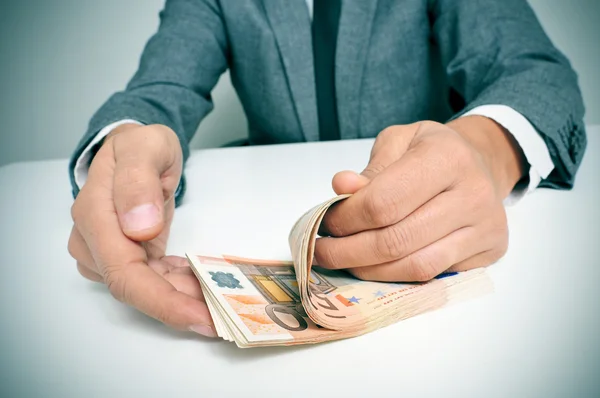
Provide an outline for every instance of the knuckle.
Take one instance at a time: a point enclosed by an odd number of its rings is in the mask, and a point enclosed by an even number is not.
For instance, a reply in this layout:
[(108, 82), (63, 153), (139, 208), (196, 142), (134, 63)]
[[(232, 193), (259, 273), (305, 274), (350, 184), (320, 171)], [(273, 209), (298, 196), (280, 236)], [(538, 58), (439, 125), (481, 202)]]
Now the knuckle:
[(446, 151), (446, 159), (448, 159), (450, 167), (457, 171), (461, 171), (471, 169), (476, 162), (475, 154), (471, 148), (462, 141), (450, 135), (449, 136), (441, 138), (446, 140), (444, 143), (444, 147)]
[[(319, 264), (328, 268), (333, 269), (339, 269), (343, 268), (342, 264), (339, 262), (338, 257), (335, 253), (335, 250), (331, 247), (333, 245), (319, 244), (315, 251), (315, 255)], [(321, 241), (318, 243), (324, 243), (327, 241)], [(327, 238), (321, 238), (324, 239), (329, 239)], [(335, 242), (334, 240), (330, 242)]]
[(430, 255), (422, 254), (417, 255), (409, 256), (409, 261), (407, 265), (408, 269), (408, 274), (412, 280), (419, 282), (425, 282), (430, 280), (434, 278), (438, 274), (436, 270), (436, 262)]
[(454, 139), (452, 142), (451, 149), (457, 158), (463, 160), (463, 164), (472, 164), (475, 160), (474, 151), (466, 144), (461, 141)]
[(489, 221), (483, 226), (491, 231), (492, 236), (494, 237), (496, 241), (501, 241), (508, 240), (508, 226), (506, 214), (505, 209), (501, 203), (492, 210), (492, 215), (488, 219)]
[(170, 127), (163, 125), (149, 125), (147, 131), (152, 139), (148, 141), (149, 147), (149, 153), (160, 158), (164, 157), (167, 153), (171, 155), (171, 161), (174, 161), (178, 155), (180, 155), (182, 151), (178, 136), (176, 134)]
[(376, 141), (385, 141), (393, 137), (398, 133), (399, 127), (397, 126), (389, 126), (385, 128), (376, 136)]
[(73, 205), (71, 207), (70, 212), (71, 218), (74, 223), (77, 223), (78, 218), (77, 205), (77, 201), (75, 201)]
[(371, 281), (373, 280), (373, 276), (371, 271), (369, 267), (356, 267), (358, 268), (353, 268), (348, 270), (348, 272), (356, 278), (360, 280), (367, 281)]
[(485, 251), (484, 259), (486, 259), (487, 265), (500, 259), (507, 253), (509, 245), (509, 232), (506, 215), (503, 206), (499, 205), (498, 210), (485, 220), (479, 227), (479, 235), (482, 239), (482, 247)]
[(499, 254), (498, 258), (502, 257), (507, 253), (509, 244), (509, 237), (508, 228), (506, 224), (501, 224), (500, 228), (498, 230), (498, 235), (499, 235), (496, 246), (498, 248), (496, 249)]
[(372, 162), (367, 165), (367, 167), (363, 170), (363, 174), (365, 174), (369, 176), (374, 176), (380, 174), (385, 168), (385, 166), (380, 163), (376, 162)]
[(426, 130), (431, 129), (435, 129), (446, 128), (446, 126), (442, 123), (431, 120), (424, 120), (419, 122), (418, 123), (419, 127), (420, 127)]
[(494, 262), (500, 259), (506, 255), (508, 249), (508, 245), (506, 244), (507, 245), (502, 245), (497, 248), (497, 249), (492, 251), (492, 257), (491, 262)]
[(83, 199), (81, 196), (81, 192), (80, 195), (75, 201), (71, 207), (71, 212), (70, 210), (72, 220), (76, 225), (80, 223), (82, 214), (81, 209), (81, 202)]
[(501, 210), (492, 218), (491, 224), (488, 224), (487, 229), (487, 253), (486, 257), (488, 265), (500, 259), (507, 253), (509, 245), (509, 231), (507, 223), (506, 214), (503, 207), (499, 206)]
[(380, 208), (378, 196), (371, 194), (365, 197), (363, 209), (365, 216), (367, 220), (374, 221), (379, 215)]
[(491, 182), (486, 178), (482, 178), (483, 182), (480, 184), (479, 189), (480, 198), (482, 202), (491, 203), (495, 202), (495, 198), (496, 196), (495, 192), (495, 188)]
[(506, 253), (506, 249), (502, 247), (498, 246), (488, 251), (482, 255), (482, 261), (480, 265), (479, 263), (479, 266), (486, 267), (492, 264), (493, 264), (502, 258)]
[(479, 182), (474, 184), (473, 187), (472, 194), (469, 196), (473, 209), (478, 212), (485, 211), (490, 211), (491, 205), (495, 203), (495, 190), (493, 186), (490, 182), (485, 179), (481, 179)]
[(71, 257), (77, 260), (79, 255), (79, 249), (77, 240), (75, 238), (74, 232), (72, 232), (69, 239), (67, 247), (69, 253)]
[(397, 226), (382, 229), (380, 238), (376, 242), (376, 251), (382, 261), (389, 261), (403, 257), (405, 253), (408, 240), (406, 231), (405, 230)]
[(390, 200), (386, 199), (388, 195), (380, 194), (370, 194), (365, 197), (364, 206), (363, 208), (365, 219), (375, 226), (378, 227), (389, 225), (393, 219), (393, 214), (394, 204)]
[(94, 273), (91, 269), (87, 268), (86, 267), (86, 266), (78, 262), (77, 265), (77, 269), (80, 275), (84, 278), (91, 281), (96, 281), (91, 275), (95, 274)]
[(81, 225), (86, 217), (90, 214), (89, 210), (92, 203), (91, 199), (93, 194), (89, 192), (91, 182), (87, 182), (83, 187), (77, 196), (71, 207), (70, 212), (71, 218), (75, 225)]
[(499, 259), (505, 256), (508, 250), (508, 240), (504, 240), (506, 241), (502, 241), (496, 252), (497, 256), (498, 257), (494, 259), (496, 260)]
[(149, 153), (159, 153), (165, 149), (165, 148), (169, 148), (171, 144), (170, 139), (170, 129), (163, 126), (154, 126), (150, 129), (148, 131), (150, 138), (147, 142), (148, 147), (152, 152)]
[(159, 124), (154, 124), (156, 125), (152, 125), (148, 126), (150, 130), (151, 131), (160, 137), (164, 142), (169, 141), (177, 140), (178, 139), (176, 134), (173, 129), (165, 125)]
[(380, 131), (376, 138), (375, 147), (386, 147), (391, 144), (393, 147), (395, 142), (396, 144), (401, 137), (400, 141), (405, 142), (407, 139), (412, 140), (419, 131), (423, 129), (427, 129), (428, 125), (427, 122), (418, 122), (413, 124), (403, 125), (392, 125), (387, 127)]
[(472, 163), (473, 165), (471, 154), (461, 145), (457, 145), (449, 148), (448, 157), (451, 170), (452, 168), (455, 172), (459, 172), (462, 176), (465, 172), (472, 171)]
[(89, 279), (87, 275), (87, 274), (83, 268), (83, 265), (79, 263), (77, 263), (77, 269), (80, 275), (86, 279)]
[[(340, 257), (336, 254), (336, 250), (330, 245), (326, 246), (324, 250), (322, 248), (321, 251), (323, 252), (319, 257), (324, 263), (328, 267), (332, 269), (343, 269), (345, 265), (340, 262)], [(335, 242), (335, 240), (331, 242)]]
[(339, 220), (339, 217), (333, 214), (326, 216), (323, 221), (323, 224), (327, 233), (331, 236), (340, 237), (338, 236), (343, 236), (343, 229)]
[(119, 272), (115, 271), (108, 271), (111, 267), (107, 267), (106, 277), (105, 275), (106, 284), (112, 296), (117, 300), (121, 302), (128, 302), (127, 284), (125, 279)]

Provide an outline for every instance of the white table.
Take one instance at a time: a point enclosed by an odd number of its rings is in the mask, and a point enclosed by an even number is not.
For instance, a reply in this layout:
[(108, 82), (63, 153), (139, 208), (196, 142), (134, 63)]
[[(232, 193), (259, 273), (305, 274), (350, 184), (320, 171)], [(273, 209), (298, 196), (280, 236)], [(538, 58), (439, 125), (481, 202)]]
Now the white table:
[[(65, 161), (16, 164), (0, 168), (0, 250), (2, 262), (0, 365), (0, 396), (15, 397), (287, 397), (407, 397), (418, 396), (473, 397), (566, 397), (600, 396), (600, 159), (600, 126), (588, 128), (589, 147), (573, 191), (538, 190), (509, 211), (510, 247), (504, 259), (490, 268), (495, 294), (426, 314), (359, 338), (309, 347), (241, 350), (228, 343), (172, 331), (113, 300), (104, 287), (81, 279), (66, 249), (71, 223), (69, 211), (72, 202)], [(189, 189), (186, 202), (176, 213), (169, 253), (181, 255), (190, 248), (200, 253), (226, 253), (269, 258), (289, 258), (286, 235), (296, 218), (306, 209), (331, 196), (330, 177), (341, 169), (359, 170), (366, 164), (372, 140), (210, 150), (194, 153), (188, 166)]]

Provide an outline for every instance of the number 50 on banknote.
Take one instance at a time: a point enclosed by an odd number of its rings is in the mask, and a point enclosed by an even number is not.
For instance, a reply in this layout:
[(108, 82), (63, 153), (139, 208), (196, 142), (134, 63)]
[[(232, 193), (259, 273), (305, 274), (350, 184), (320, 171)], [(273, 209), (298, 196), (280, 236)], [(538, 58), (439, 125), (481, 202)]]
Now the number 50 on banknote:
[(308, 344), (347, 338), (360, 335), (427, 311), (437, 309), (452, 301), (478, 295), (491, 290), (491, 285), (483, 269), (453, 274), (425, 283), (385, 283), (361, 281), (342, 271), (332, 271), (313, 266), (314, 244), (320, 223), (328, 207), (348, 196), (338, 196), (308, 211), (297, 221), (289, 235), (289, 240), (293, 261), (287, 262), (258, 260), (224, 255), (215, 257), (187, 254), (190, 265), (200, 282), (218, 335), (226, 340), (235, 342), (241, 348), (263, 346)]

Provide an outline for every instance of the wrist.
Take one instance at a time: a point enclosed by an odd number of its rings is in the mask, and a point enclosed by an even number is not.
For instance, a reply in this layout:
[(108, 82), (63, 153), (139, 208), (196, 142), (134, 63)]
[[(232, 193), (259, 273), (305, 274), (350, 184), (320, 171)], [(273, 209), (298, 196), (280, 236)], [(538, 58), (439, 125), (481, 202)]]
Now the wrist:
[(459, 134), (480, 153), (489, 170), (500, 195), (504, 198), (510, 194), (516, 185), (527, 173), (526, 167), (527, 163), (525, 156), (519, 145), (510, 132), (491, 119), (481, 116), (468, 116), (450, 121), (447, 125)]

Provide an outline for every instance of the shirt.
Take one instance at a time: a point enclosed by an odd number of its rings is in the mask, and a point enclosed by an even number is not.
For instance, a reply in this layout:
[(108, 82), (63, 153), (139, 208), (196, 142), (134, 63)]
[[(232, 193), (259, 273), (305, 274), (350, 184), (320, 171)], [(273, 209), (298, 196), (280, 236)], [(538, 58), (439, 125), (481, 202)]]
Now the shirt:
[[(490, 104), (477, 107), (466, 113), (462, 117), (477, 115), (491, 119), (503, 127), (513, 136), (523, 152), (529, 165), (528, 183), (524, 185), (518, 185), (505, 200), (505, 204), (510, 205), (518, 202), (522, 197), (536, 189), (539, 185), (542, 179), (547, 177), (554, 168), (547, 145), (530, 122), (522, 115), (510, 107), (499, 104)], [(75, 180), (80, 189), (85, 184), (93, 154), (92, 149), (117, 127), (127, 123), (142, 124), (135, 120), (125, 119), (111, 124), (100, 130), (78, 159), (75, 166)], [(313, 0), (306, 0), (307, 7), (311, 18), (313, 13)]]

